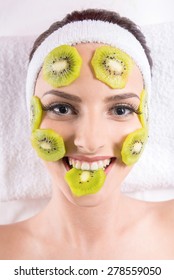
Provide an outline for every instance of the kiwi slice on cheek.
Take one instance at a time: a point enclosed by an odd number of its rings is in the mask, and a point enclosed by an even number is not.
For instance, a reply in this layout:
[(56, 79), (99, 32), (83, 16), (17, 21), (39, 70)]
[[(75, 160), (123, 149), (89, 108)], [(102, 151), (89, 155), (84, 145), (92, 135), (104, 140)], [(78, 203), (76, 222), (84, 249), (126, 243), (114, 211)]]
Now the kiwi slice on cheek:
[(36, 129), (39, 128), (42, 118), (42, 106), (40, 100), (37, 96), (32, 96), (30, 106), (30, 125), (32, 132)]
[(51, 129), (37, 129), (32, 133), (31, 138), (31, 142), (33, 147), (36, 151), (39, 157), (47, 161), (56, 161), (64, 157), (65, 153), (65, 148), (63, 138)]
[(75, 169), (77, 168), (72, 168), (66, 173), (65, 178), (65, 179), (71, 190), (74, 195), (78, 197), (97, 193), (102, 187), (105, 181), (106, 177), (106, 175), (103, 169), (99, 169), (94, 171), (85, 170)]
[(147, 129), (143, 128), (141, 128), (129, 134), (126, 138), (123, 144), (121, 152), (122, 160), (126, 165), (131, 165), (137, 162), (141, 155), (143, 151), (148, 138), (148, 134)]
[(120, 49), (108, 46), (103, 46), (99, 48), (97, 48), (91, 61), (95, 74), (97, 78), (98, 79), (103, 82), (110, 86), (111, 88), (115, 88), (119, 89), (124, 88), (127, 82), (128, 76), (131, 70), (133, 65), (133, 61), (130, 56), (129, 56), (121, 50)]
[(76, 79), (79, 77), (82, 63), (82, 60), (76, 48), (68, 45), (62, 45), (52, 50), (47, 56), (44, 61), (43, 68), (43, 78), (52, 86), (56, 88), (69, 85), (70, 84)]

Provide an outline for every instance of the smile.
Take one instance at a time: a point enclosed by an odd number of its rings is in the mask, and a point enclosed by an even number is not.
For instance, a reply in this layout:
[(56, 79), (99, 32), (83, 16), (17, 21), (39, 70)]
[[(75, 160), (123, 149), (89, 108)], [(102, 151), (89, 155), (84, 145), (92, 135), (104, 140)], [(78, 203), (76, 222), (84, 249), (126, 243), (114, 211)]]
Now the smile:
[(102, 159), (102, 158), (97, 160), (91, 158), (87, 160), (88, 159), (82, 160), (84, 159), (79, 159), (71, 157), (67, 157), (63, 158), (63, 161), (67, 170), (69, 170), (72, 168), (74, 168), (82, 170), (91, 171), (95, 171), (99, 169), (103, 169), (107, 174), (107, 170), (108, 172), (110, 168), (108, 167), (112, 167), (113, 163), (117, 160), (116, 159), (115, 157)]

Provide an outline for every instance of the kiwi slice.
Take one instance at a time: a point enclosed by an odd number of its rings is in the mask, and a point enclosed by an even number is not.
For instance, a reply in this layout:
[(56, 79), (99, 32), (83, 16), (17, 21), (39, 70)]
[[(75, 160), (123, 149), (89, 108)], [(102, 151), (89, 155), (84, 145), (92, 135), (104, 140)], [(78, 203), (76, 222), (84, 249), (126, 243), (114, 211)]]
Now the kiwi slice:
[(123, 143), (123, 144), (121, 152), (122, 160), (126, 165), (131, 165), (135, 163), (140, 157), (143, 151), (148, 138), (148, 134), (147, 129), (145, 129), (141, 128), (133, 132), (128, 135)]
[(79, 197), (82, 196), (86, 195), (93, 194), (99, 191), (103, 185), (106, 177), (106, 175), (103, 169), (99, 169), (94, 171), (82, 170), (74, 168), (70, 169), (67, 173), (66, 172), (65, 179), (71, 190), (74, 195)]
[(97, 48), (91, 61), (95, 74), (97, 78), (98, 79), (103, 82), (110, 86), (112, 88), (116, 88), (120, 89), (125, 87), (128, 77), (133, 65), (133, 61), (130, 56), (129, 56), (124, 52), (120, 49), (109, 46), (104, 46)]
[(148, 125), (149, 112), (148, 111), (148, 98), (146, 90), (143, 89), (142, 93), (141, 91), (140, 99), (140, 103), (139, 110), (141, 113), (139, 114), (139, 118), (142, 125), (142, 127), (147, 127)]
[(42, 106), (40, 100), (37, 96), (33, 96), (31, 99), (30, 108), (30, 125), (32, 132), (36, 129), (39, 128), (41, 122), (42, 116)]
[(80, 71), (82, 63), (82, 60), (76, 48), (68, 45), (62, 45), (52, 50), (46, 57), (44, 61), (43, 68), (43, 76), (46, 81), (52, 86), (56, 88), (69, 85), (70, 84), (80, 75)]
[(39, 157), (47, 161), (56, 161), (60, 159), (65, 155), (65, 151), (64, 142), (61, 136), (60, 136), (54, 131), (50, 129), (35, 129), (31, 136), (31, 142), (33, 147), (36, 151)]

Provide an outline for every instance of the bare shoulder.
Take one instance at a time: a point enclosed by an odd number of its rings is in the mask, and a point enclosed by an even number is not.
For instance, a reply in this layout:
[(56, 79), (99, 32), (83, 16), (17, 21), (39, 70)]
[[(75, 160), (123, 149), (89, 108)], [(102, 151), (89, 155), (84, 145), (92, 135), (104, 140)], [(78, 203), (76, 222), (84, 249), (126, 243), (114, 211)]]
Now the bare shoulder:
[(28, 246), (29, 242), (29, 236), (30, 236), (26, 226), (25, 223), (16, 223), (16, 224), (0, 226), (0, 260), (15, 259), (21, 258), (20, 257)]
[(174, 200), (170, 200), (170, 201), (161, 202), (157, 208), (155, 213), (156, 223), (156, 234), (160, 243), (161, 244), (165, 243), (164, 250), (168, 250), (169, 256), (171, 256), (172, 260), (174, 257), (174, 244), (173, 240), (174, 232)]
[(173, 231), (174, 231), (174, 200), (168, 200), (170, 201), (166, 201), (159, 203), (159, 206), (157, 208), (157, 212), (158, 220), (163, 224), (168, 227)]

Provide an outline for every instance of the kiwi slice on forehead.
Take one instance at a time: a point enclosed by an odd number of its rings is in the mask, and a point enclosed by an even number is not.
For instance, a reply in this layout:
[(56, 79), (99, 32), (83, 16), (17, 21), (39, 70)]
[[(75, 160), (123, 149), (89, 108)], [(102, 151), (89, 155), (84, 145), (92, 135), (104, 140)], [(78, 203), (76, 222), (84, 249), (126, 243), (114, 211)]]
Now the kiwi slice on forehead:
[(36, 129), (39, 128), (42, 118), (42, 106), (40, 100), (37, 96), (32, 96), (30, 106), (30, 125), (32, 132)]
[(54, 131), (50, 129), (35, 129), (31, 136), (31, 143), (33, 147), (36, 151), (39, 157), (47, 161), (56, 161), (64, 157), (65, 153), (65, 148), (63, 138)]
[(120, 89), (125, 87), (128, 77), (133, 65), (133, 61), (130, 56), (121, 50), (120, 49), (109, 46), (104, 46), (97, 48), (91, 61), (96, 77), (96, 78), (110, 86), (111, 88)]
[(79, 77), (82, 63), (82, 60), (76, 48), (68, 45), (62, 45), (52, 50), (46, 57), (44, 61), (43, 68), (43, 76), (46, 81), (52, 86), (56, 88), (69, 85), (70, 84), (76, 79)]
[(147, 129), (143, 128), (142, 128), (133, 132), (128, 135), (123, 143), (122, 149), (121, 151), (122, 161), (127, 165), (131, 165), (137, 162), (140, 157), (142, 154), (146, 143), (148, 138), (148, 134)]
[(75, 169), (77, 168), (73, 168), (65, 174), (65, 179), (71, 190), (74, 195), (79, 197), (82, 196), (96, 193), (100, 190), (103, 185), (105, 181), (106, 175), (103, 169), (99, 169), (94, 171), (85, 170)]

